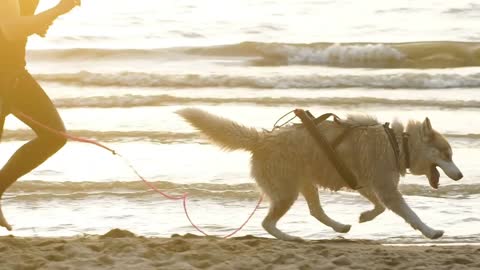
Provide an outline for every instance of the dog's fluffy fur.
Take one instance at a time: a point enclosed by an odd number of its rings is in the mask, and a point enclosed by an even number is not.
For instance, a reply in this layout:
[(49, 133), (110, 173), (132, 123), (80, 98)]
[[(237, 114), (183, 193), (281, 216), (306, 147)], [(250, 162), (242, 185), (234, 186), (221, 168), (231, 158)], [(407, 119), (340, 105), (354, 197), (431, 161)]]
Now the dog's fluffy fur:
[[(278, 239), (289, 240), (299, 240), (299, 238), (284, 233), (276, 227), (277, 222), (289, 209), (300, 193), (305, 197), (312, 216), (335, 231), (345, 233), (350, 230), (350, 226), (338, 222), (330, 218), (322, 209), (318, 195), (318, 187), (336, 190), (347, 187), (344, 181), (330, 162), (324, 152), (302, 126), (290, 126), (278, 129), (272, 132), (260, 131), (246, 127), (229, 120), (195, 108), (187, 108), (177, 112), (215, 143), (224, 149), (231, 150), (243, 149), (251, 152), (251, 173), (262, 190), (270, 198), (270, 210), (262, 224), (266, 231)], [(345, 121), (345, 125), (358, 125), (341, 143), (336, 150), (338, 154), (356, 175), (362, 188), (358, 191), (375, 205), (373, 209), (361, 213), (359, 221), (364, 222), (372, 220), (387, 208), (399, 215), (415, 229), (420, 230), (422, 234), (431, 239), (440, 238), (444, 231), (435, 230), (424, 224), (406, 203), (398, 189), (399, 177), (405, 175), (406, 165), (402, 142), (403, 125), (396, 121), (392, 126), (400, 148), (399, 167), (390, 142), (384, 129), (374, 118), (366, 116), (350, 116)], [(461, 172), (452, 161), (452, 150), (446, 139), (431, 127), (430, 121), (426, 118), (423, 122), (410, 121), (406, 128), (409, 138), (410, 173), (417, 175), (427, 175), (433, 188), (438, 188), (438, 176), (437, 165), (451, 178), (455, 180), (462, 178)], [(318, 125), (318, 129), (331, 141), (344, 131), (345, 126), (330, 121), (326, 121)]]

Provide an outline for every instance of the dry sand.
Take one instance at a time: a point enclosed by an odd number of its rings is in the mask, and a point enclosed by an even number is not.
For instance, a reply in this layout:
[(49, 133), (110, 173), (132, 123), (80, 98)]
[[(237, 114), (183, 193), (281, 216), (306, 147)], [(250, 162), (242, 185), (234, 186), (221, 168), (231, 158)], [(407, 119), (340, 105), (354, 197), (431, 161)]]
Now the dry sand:
[(85, 236), (69, 238), (28, 238), (8, 236), (0, 237), (0, 269), (18, 270), (29, 269), (130, 269), (138, 270), (159, 269), (270, 269), (274, 270), (293, 269), (445, 269), (480, 269), (480, 246), (387, 246), (374, 241), (329, 240), (300, 242), (288, 242), (271, 239), (248, 236), (225, 240), (219, 238), (190, 235), (181, 236), (175, 235), (170, 238), (150, 238), (135, 236), (132, 232), (115, 229), (102, 236)]

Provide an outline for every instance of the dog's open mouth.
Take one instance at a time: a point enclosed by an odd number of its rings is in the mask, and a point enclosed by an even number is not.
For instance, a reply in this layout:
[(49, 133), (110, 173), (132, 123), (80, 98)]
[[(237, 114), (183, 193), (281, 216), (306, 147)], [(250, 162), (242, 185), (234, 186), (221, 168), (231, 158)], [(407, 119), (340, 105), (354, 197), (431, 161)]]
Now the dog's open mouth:
[(438, 170), (436, 169), (437, 165), (435, 164), (433, 164), (430, 169), (430, 174), (428, 175), (428, 179), (430, 184), (432, 188), (437, 189), (438, 189), (439, 185), (439, 181), (440, 175)]

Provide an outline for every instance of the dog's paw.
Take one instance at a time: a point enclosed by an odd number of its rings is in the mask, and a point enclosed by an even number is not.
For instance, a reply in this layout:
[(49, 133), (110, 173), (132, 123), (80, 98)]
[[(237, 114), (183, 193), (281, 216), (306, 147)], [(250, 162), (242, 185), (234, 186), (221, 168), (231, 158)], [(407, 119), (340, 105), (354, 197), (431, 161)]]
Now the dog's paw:
[(359, 217), (359, 223), (362, 223), (370, 221), (374, 219), (379, 215), (384, 212), (384, 209), (376, 208), (374, 209), (362, 212)]
[(367, 222), (373, 220), (375, 216), (373, 216), (371, 215), (371, 211), (364, 211), (366, 212), (362, 212), (359, 217), (359, 223), (362, 223)]
[(425, 232), (422, 232), (424, 236), (430, 239), (437, 239), (443, 236), (444, 232), (445, 231), (439, 230), (435, 230), (431, 229)]
[(443, 236), (444, 232), (445, 231), (439, 230), (433, 230), (429, 235), (425, 235), (429, 238), (432, 239), (437, 239)]
[(305, 240), (303, 238), (289, 235), (285, 235), (278, 239), (285, 241), (298, 242), (305, 242)]
[(350, 231), (351, 227), (351, 225), (341, 225), (343, 226), (339, 226), (333, 229), (336, 230), (334, 231), (341, 233), (346, 233)]

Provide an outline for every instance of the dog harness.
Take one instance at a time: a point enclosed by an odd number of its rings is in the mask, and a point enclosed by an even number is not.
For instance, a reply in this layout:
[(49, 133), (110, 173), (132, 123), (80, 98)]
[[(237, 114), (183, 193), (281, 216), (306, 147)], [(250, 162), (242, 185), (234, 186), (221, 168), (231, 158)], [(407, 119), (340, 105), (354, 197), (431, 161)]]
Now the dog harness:
[[(394, 133), (393, 129), (389, 127), (390, 123), (386, 122), (383, 126), (387, 135), (388, 135), (389, 140), (395, 155), (397, 167), (400, 171), (400, 149)], [(410, 166), (410, 158), (408, 146), (408, 137), (409, 137), (408, 133), (404, 132), (402, 134), (402, 148), (404, 153), (405, 159), (405, 169), (408, 169)]]
[(344, 133), (335, 139), (332, 145), (328, 142), (328, 140), (318, 131), (317, 126), (318, 124), (333, 116), (335, 122), (339, 123), (340, 118), (334, 114), (330, 113), (324, 114), (317, 118), (314, 117), (309, 111), (305, 111), (301, 109), (297, 109), (293, 111), (297, 117), (299, 117), (303, 124), (310, 134), (314, 139), (326, 153), (328, 158), (332, 163), (340, 175), (348, 185), (351, 189), (357, 190), (361, 188), (358, 184), (358, 181), (356, 176), (338, 155), (336, 148), (350, 132), (353, 128), (347, 128)]
[(409, 169), (410, 167), (410, 157), (408, 145), (409, 134), (405, 132), (403, 132), (402, 137), (402, 144), (405, 157), (405, 169)]
[[(303, 125), (321, 148), (323, 149), (341, 177), (342, 177), (349, 187), (355, 190), (362, 188), (358, 184), (358, 180), (356, 176), (338, 155), (336, 149), (347, 136), (352, 132), (354, 128), (359, 127), (364, 125), (355, 125), (347, 126), (341, 122), (339, 117), (332, 113), (327, 113), (315, 118), (308, 110), (296, 109), (293, 111), (297, 117), (301, 120)], [(317, 125), (331, 117), (333, 117), (333, 121), (345, 127), (344, 131), (330, 143), (328, 141), (317, 129)], [(397, 167), (400, 171), (400, 148), (392, 128), (390, 128), (390, 123), (386, 122), (383, 126), (388, 138), (394, 153)], [(405, 158), (405, 167), (407, 170), (410, 166), (410, 161), (408, 145), (408, 134), (404, 131), (402, 134), (402, 148)], [(282, 125), (276, 126), (279, 120), (289, 114), (286, 114), (275, 123), (274, 129), (284, 125), (293, 119), (292, 118)]]

